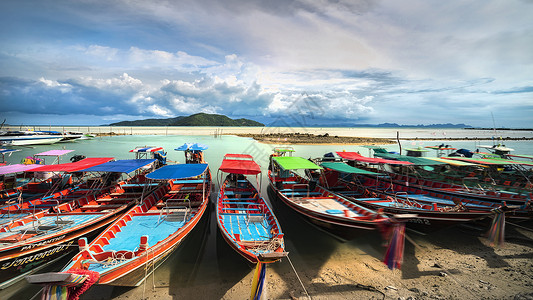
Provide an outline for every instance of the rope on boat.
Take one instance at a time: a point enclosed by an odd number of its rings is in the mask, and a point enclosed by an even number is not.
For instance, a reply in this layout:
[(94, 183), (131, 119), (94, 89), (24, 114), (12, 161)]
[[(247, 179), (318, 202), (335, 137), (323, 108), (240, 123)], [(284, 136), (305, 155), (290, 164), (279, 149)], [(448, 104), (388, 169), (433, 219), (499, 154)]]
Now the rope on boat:
[[(146, 279), (148, 275), (149, 261), (150, 261), (149, 256), (150, 250), (152, 253), (152, 258), (153, 260), (155, 255), (153, 251), (153, 249), (149, 248), (145, 251), (146, 260), (145, 267), (145, 273), (143, 285), (143, 290), (142, 299), (146, 299), (145, 297), (146, 283)], [(155, 283), (154, 279), (155, 273), (155, 260), (152, 264), (153, 269), (152, 269), (153, 289), (155, 289)]]
[(282, 239), (278, 238), (279, 237), (275, 237), (270, 240), (268, 244), (261, 243), (257, 243), (252, 246), (247, 247), (248, 250), (258, 252), (262, 250), (263, 251), (272, 252), (282, 246)]
[(311, 298), (306, 289), (297, 272), (289, 257), (289, 255), (286, 255), (287, 259), (289, 262), (295, 274), (303, 289), (308, 299), (312, 299)]

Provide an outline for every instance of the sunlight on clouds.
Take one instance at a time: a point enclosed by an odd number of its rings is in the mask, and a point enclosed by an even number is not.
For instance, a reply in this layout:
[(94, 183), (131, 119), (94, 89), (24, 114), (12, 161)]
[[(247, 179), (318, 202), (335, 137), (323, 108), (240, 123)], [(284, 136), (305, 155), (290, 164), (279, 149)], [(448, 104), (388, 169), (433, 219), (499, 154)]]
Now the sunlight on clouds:
[(171, 117), (174, 116), (172, 112), (166, 108), (159, 106), (154, 104), (147, 107), (145, 111), (148, 112), (149, 112), (157, 116), (167, 117)]
[(45, 85), (46, 87), (54, 89), (57, 89), (63, 93), (66, 93), (71, 91), (72, 90), (72, 86), (70, 84), (62, 83), (57, 82), (59, 81), (44, 79), (46, 78), (41, 77), (40, 79), (39, 77), (39, 82)]
[(131, 77), (127, 73), (123, 73), (120, 77), (116, 78), (101, 79), (97, 79), (90, 77), (80, 79), (80, 82), (88, 86), (92, 86), (96, 87), (100, 89), (117, 88), (137, 90), (143, 88), (143, 83), (141, 80)]

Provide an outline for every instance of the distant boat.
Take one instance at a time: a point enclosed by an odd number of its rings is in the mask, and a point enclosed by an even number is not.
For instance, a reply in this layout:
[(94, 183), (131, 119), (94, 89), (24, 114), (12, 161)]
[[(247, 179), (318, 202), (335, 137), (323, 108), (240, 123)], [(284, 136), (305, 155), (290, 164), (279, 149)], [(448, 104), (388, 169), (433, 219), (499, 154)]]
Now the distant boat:
[(83, 138), (84, 136), (84, 134), (79, 132), (64, 132), (63, 134), (63, 138), (59, 141), (62, 142), (72, 141)]
[(0, 133), (0, 145), (19, 146), (27, 145), (46, 144), (52, 144), (60, 141), (63, 137), (60, 132), (40, 131), (4, 131)]

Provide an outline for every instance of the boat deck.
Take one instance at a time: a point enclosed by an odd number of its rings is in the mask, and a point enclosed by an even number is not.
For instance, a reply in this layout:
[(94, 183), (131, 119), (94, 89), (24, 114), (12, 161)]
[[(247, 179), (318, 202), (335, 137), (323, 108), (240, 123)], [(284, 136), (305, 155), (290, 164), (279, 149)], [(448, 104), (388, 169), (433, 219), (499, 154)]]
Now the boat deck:
[(295, 198), (291, 199), (292, 201), (300, 206), (310, 210), (325, 214), (334, 215), (341, 215), (345, 217), (363, 217), (364, 215), (356, 213), (351, 209), (345, 205), (339, 202), (335, 198), (327, 197), (305, 197), (301, 198)]
[[(224, 225), (228, 232), (234, 240), (251, 241), (260, 241), (269, 240), (272, 238), (272, 234), (270, 232), (270, 227), (265, 217), (261, 222), (250, 222), (246, 213), (221, 213), (223, 220)], [(236, 235), (238, 235), (239, 239), (236, 239)]]
[(55, 231), (59, 231), (76, 226), (100, 217), (104, 213), (80, 214), (65, 214), (59, 214), (59, 222), (57, 216), (58, 215), (49, 215), (38, 219), (38, 221), (30, 222), (21, 226), (14, 227), (15, 230), (0, 233), (0, 243), (11, 243), (16, 242), (40, 235), (45, 234), (49, 234)]
[(148, 244), (151, 246), (164, 239), (175, 232), (180, 228), (184, 226), (185, 222), (181, 221), (167, 221), (164, 215), (160, 217), (160, 214), (150, 214), (148, 215), (134, 215), (131, 221), (127, 222), (127, 226), (121, 227), (121, 231), (116, 234), (115, 238), (110, 239), (110, 244), (103, 246), (103, 251), (116, 251), (123, 250), (134, 251), (138, 248), (141, 236), (148, 235)]

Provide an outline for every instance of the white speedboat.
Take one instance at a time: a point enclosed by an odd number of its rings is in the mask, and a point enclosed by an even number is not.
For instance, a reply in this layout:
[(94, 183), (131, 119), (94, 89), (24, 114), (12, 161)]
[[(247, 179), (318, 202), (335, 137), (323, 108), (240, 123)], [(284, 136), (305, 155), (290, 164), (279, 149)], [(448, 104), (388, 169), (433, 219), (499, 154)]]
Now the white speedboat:
[(62, 134), (58, 132), (54, 132), (46, 131), (48, 132), (40, 131), (4, 131), (0, 133), (0, 145), (5, 145), (20, 146), (24, 145), (47, 144), (51, 144), (55, 143), (59, 141), (63, 138)]

